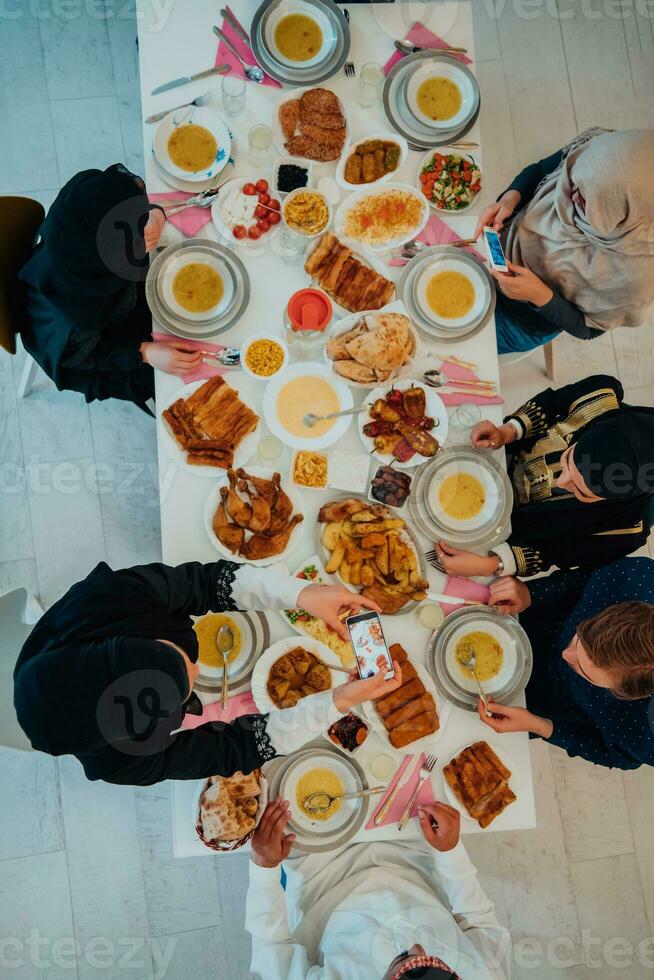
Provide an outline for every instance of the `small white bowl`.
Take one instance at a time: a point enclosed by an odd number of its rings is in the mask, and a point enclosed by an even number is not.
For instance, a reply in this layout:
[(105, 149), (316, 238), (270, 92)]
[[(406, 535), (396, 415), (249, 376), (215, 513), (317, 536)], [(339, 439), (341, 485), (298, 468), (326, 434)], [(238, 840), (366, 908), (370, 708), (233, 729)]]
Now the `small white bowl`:
[[(453, 258), (440, 260), (435, 263), (429, 263), (419, 276), (416, 285), (416, 300), (423, 314), (428, 320), (445, 328), (457, 329), (466, 325), (471, 322), (482, 312), (486, 299), (483, 287), (484, 283), (482, 271), (478, 273), (470, 266)], [(464, 275), (470, 282), (474, 290), (475, 297), (471, 308), (463, 317), (455, 318), (443, 318), (436, 315), (429, 305), (426, 295), (427, 286), (431, 278), (439, 272), (455, 271)]]
[[(431, 209), (442, 215), (456, 215), (461, 214), (467, 211), (475, 205), (483, 187), (483, 171), (481, 177), (482, 183), (482, 187), (473, 197), (471, 202), (455, 210), (444, 208), (439, 208), (436, 203), (432, 201), (425, 195), (420, 179), (423, 168), (430, 163), (435, 153), (441, 151), (437, 148), (430, 148), (421, 160), (418, 166), (416, 177), (416, 186), (428, 203)], [(442, 153), (443, 156), (457, 157), (469, 161), (481, 171), (481, 167), (472, 155), (455, 151), (448, 153)]]
[(313, 166), (313, 161), (297, 157), (280, 155), (276, 157), (273, 165), (272, 178), (269, 190), (272, 197), (284, 198), (293, 191), (280, 191), (277, 185), (279, 168), (283, 165), (288, 165), (300, 167), (307, 170), (307, 184), (302, 188), (295, 188), (304, 190), (312, 188)]
[[(287, 194), (281, 208), (282, 217), (282, 221), (284, 225), (288, 230), (309, 240), (317, 238), (325, 233), (332, 223), (333, 217), (333, 210), (331, 205), (324, 194), (314, 188), (299, 188)], [(286, 206), (299, 194), (307, 192), (307, 190), (312, 193), (320, 195), (324, 201), (328, 211), (328, 216), (326, 224), (318, 231), (313, 233), (306, 233), (290, 226), (287, 221), (286, 216)]]
[[(305, 449), (301, 450), (296, 450), (293, 454), (290, 470), (290, 480), (292, 484), (300, 490), (308, 490), (313, 492), (326, 490), (329, 486), (330, 453), (323, 450), (316, 450)], [(313, 452), (325, 458), (327, 462), (327, 480), (324, 486), (320, 487), (314, 487), (298, 482), (294, 478), (295, 466), (297, 455), (302, 452), (311, 453)]]
[[(241, 351), (240, 366), (246, 374), (258, 381), (264, 382), (268, 382), (277, 374), (288, 366), (289, 352), (287, 346), (281, 337), (264, 334), (256, 334), (249, 337), (241, 347)], [(260, 375), (250, 369), (247, 365), (246, 357), (248, 349), (254, 342), (261, 340), (268, 340), (278, 345), (281, 349), (283, 353), (283, 360), (279, 369), (272, 374), (268, 375)]]
[[(340, 187), (350, 190), (358, 190), (364, 187), (373, 187), (396, 177), (398, 172), (405, 162), (408, 155), (408, 143), (403, 137), (394, 131), (376, 132), (361, 138), (344, 147), (336, 169), (335, 178)], [(377, 139), (396, 143), (400, 149), (400, 157), (396, 169), (383, 175), (376, 180), (366, 183), (353, 184), (346, 181), (344, 175), (346, 162), (351, 154), (359, 145)]]
[[(334, 46), (336, 38), (333, 28), (328, 18), (317, 5), (310, 4), (303, 0), (283, 0), (269, 16), (265, 29), (265, 40), (270, 52), (277, 61), (296, 70), (304, 70), (317, 65), (327, 58)], [(308, 17), (318, 25), (322, 34), (322, 44), (319, 50), (313, 58), (302, 61), (287, 58), (278, 48), (275, 39), (275, 35), (277, 28), (283, 19), (292, 14), (302, 14)]]
[[(177, 315), (187, 320), (201, 323), (220, 317), (231, 303), (234, 295), (234, 285), (233, 280), (221, 256), (194, 249), (190, 248), (178, 251), (165, 266), (163, 275), (160, 281), (161, 296), (167, 307)], [(207, 265), (221, 277), (224, 289), (222, 296), (216, 306), (209, 310), (201, 312), (191, 312), (177, 302), (173, 294), (173, 285), (176, 275), (185, 267), (195, 263)]]
[[(409, 77), (406, 87), (406, 98), (407, 106), (415, 119), (424, 125), (436, 129), (451, 129), (461, 124), (471, 112), (474, 100), (475, 92), (469, 77), (457, 66), (452, 64), (425, 62), (416, 69)], [(441, 77), (449, 80), (456, 84), (460, 91), (462, 98), (461, 107), (455, 115), (445, 120), (434, 120), (422, 112), (418, 106), (417, 99), (417, 93), (422, 83), (431, 77)]]

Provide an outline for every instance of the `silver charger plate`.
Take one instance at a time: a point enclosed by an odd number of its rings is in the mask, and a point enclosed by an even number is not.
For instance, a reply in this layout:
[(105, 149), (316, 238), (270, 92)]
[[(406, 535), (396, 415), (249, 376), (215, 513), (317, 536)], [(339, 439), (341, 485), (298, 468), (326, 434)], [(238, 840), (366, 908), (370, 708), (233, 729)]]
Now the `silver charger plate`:
[(269, 49), (265, 39), (265, 29), (267, 20), (272, 12), (279, 4), (279, 0), (260, 4), (253, 18), (250, 30), (251, 47), (256, 60), (269, 76), (282, 83), (291, 86), (312, 86), (324, 81), (337, 73), (343, 66), (348, 57), (350, 45), (350, 33), (348, 23), (343, 13), (332, 0), (306, 0), (306, 2), (320, 9), (330, 21), (336, 33), (336, 42), (333, 49), (323, 62), (304, 69), (294, 69), (280, 63)]
[(461, 673), (452, 669), (451, 661), (454, 646), (461, 635), (478, 630), (487, 631), (497, 638), (510, 659), (505, 677), (498, 675), (499, 684), (493, 685), (493, 681), (481, 682), (486, 694), (498, 703), (512, 703), (525, 688), (531, 675), (533, 663), (532, 647), (527, 634), (516, 618), (504, 615), (490, 607), (476, 606), (462, 608), (449, 614), (440, 628), (432, 634), (428, 650), (427, 663), (429, 672), (440, 695), (462, 709), (473, 712), (477, 712), (478, 694), (473, 680), (468, 683)]
[[(248, 306), (250, 298), (250, 281), (245, 265), (232, 251), (224, 246), (210, 240), (193, 238), (169, 245), (158, 254), (150, 266), (145, 283), (146, 299), (151, 312), (156, 321), (167, 330), (177, 336), (193, 340), (209, 339), (228, 330), (240, 320)], [(184, 248), (219, 256), (227, 267), (234, 283), (234, 296), (228, 308), (216, 319), (209, 321), (187, 321), (171, 311), (163, 301), (158, 286), (158, 280), (163, 271), (165, 263), (174, 255)]]
[[(270, 644), (270, 628), (265, 614), (258, 612), (229, 611), (226, 615), (234, 619), (241, 630), (243, 638), (243, 644), (248, 653), (237, 661), (237, 668), (233, 675), (228, 672), (228, 685), (229, 693), (240, 693), (249, 689), (251, 676), (255, 665), (260, 655)], [(195, 692), (218, 696), (222, 693), (222, 670), (214, 672), (207, 668), (198, 660), (200, 671), (194, 683)], [(196, 621), (204, 617), (194, 617)]]
[[(350, 771), (360, 789), (368, 789), (369, 785), (364, 771), (355, 759), (331, 745), (321, 738), (285, 758), (270, 777), (269, 798), (274, 799), (284, 795), (284, 789), (289, 780), (292, 769), (300, 763), (315, 757), (317, 762), (322, 757), (333, 755), (339, 766), (345, 765)], [(329, 833), (327, 822), (324, 831), (311, 831), (297, 827), (292, 817), (288, 827), (297, 835), (293, 847), (306, 852), (315, 853), (329, 852), (349, 842), (365, 823), (370, 805), (370, 796), (352, 802), (356, 804), (352, 818), (336, 833)], [(291, 800), (291, 810), (295, 805), (295, 801)]]
[[(386, 115), (393, 128), (407, 140), (412, 148), (425, 150), (457, 141), (469, 131), (477, 120), (480, 108), (480, 94), (478, 81), (468, 67), (453, 55), (441, 52), (436, 49), (428, 49), (406, 56), (395, 64), (386, 77), (382, 93), (382, 104)], [(476, 93), (473, 110), (465, 120), (455, 127), (435, 130), (421, 124), (412, 117), (407, 107), (402, 111), (401, 106), (405, 96), (405, 84), (410, 73), (418, 62), (429, 59), (448, 64), (455, 63), (472, 81)]]
[[(513, 506), (513, 490), (506, 470), (494, 460), (490, 452), (473, 449), (467, 445), (441, 450), (433, 459), (426, 462), (414, 472), (412, 490), (409, 499), (409, 510), (412, 518), (419, 530), (431, 540), (443, 539), (453, 546), (463, 548), (487, 548), (505, 541), (510, 532), (510, 518)], [(454, 463), (470, 465), (483, 470), (486, 477), (496, 488), (497, 500), (480, 526), (458, 528), (449, 523), (441, 522), (429, 504), (428, 496), (431, 488), (442, 470)]]
[[(455, 343), (472, 337), (481, 332), (494, 314), (496, 302), (496, 290), (495, 281), (485, 266), (464, 249), (460, 249), (445, 245), (436, 245), (422, 250), (404, 266), (397, 284), (397, 296), (404, 304), (411, 319), (421, 334), (430, 339), (436, 339), (441, 343)], [(425, 267), (437, 257), (448, 258), (456, 258), (482, 274), (488, 287), (488, 301), (485, 310), (465, 326), (454, 328), (444, 328), (428, 320), (422, 311), (416, 299), (416, 287), (418, 278)]]

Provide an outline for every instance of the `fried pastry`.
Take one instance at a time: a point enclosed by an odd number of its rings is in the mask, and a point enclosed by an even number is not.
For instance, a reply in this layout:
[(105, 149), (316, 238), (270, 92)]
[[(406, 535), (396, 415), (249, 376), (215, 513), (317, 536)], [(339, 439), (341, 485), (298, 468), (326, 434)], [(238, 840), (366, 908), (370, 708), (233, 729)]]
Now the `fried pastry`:
[(512, 773), (501, 761), (486, 741), (479, 741), (461, 751), (443, 770), (444, 777), (456, 796), (473, 819), (476, 819), (482, 828), (486, 827), (509, 805), (517, 798), (507, 783)]

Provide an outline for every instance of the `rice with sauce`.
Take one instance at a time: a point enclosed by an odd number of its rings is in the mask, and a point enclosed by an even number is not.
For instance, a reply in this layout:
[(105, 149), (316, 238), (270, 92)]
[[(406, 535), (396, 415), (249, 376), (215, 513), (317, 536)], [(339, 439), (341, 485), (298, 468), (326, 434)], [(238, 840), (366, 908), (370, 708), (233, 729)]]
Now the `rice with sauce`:
[(421, 200), (407, 191), (396, 189), (389, 189), (361, 199), (350, 208), (345, 217), (345, 234), (356, 240), (373, 244), (382, 244), (411, 232), (419, 227), (424, 213), (424, 206)]

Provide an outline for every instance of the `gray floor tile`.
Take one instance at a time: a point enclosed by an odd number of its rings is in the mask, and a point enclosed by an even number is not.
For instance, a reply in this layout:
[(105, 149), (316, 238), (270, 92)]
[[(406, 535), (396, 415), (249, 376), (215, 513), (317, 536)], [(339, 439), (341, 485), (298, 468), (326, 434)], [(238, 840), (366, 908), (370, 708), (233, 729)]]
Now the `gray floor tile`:
[(2, 458), (0, 462), (0, 507), (2, 514), (0, 525), (0, 561), (14, 561), (33, 558), (32, 535), (23, 461), (23, 452), (17, 402), (14, 385), (12, 357), (0, 350), (0, 391), (2, 395), (2, 409), (0, 413), (0, 445), (2, 449)]
[(3, 53), (0, 63), (0, 105), (5, 106), (10, 103), (26, 106), (32, 106), (38, 103), (46, 103), (49, 97), (47, 87), (39, 27), (37, 19), (26, 9), (22, 10), (16, 5), (18, 16), (10, 17), (3, 15), (0, 29)]
[(23, 192), (30, 188), (50, 188), (59, 185), (59, 175), (53, 141), (50, 105), (45, 101), (30, 105), (28, 109), (23, 105), (13, 101), (2, 107), (2, 152), (0, 156), (0, 188), (10, 190), (15, 193)]
[(114, 5), (111, 11), (107, 5), (107, 25), (116, 94), (121, 98), (134, 99), (136, 95), (138, 102), (140, 92), (136, 21), (134, 0), (125, 0), (119, 4)]
[[(20, 403), (19, 421), (24, 458), (27, 463), (55, 462), (75, 457), (92, 455), (93, 451), (87, 403), (81, 393), (70, 391), (61, 392), (39, 371), (34, 389)], [(14, 368), (14, 378), (17, 385), (20, 376), (21, 364), (17, 359)]]
[(133, 101), (120, 98), (118, 105), (122, 131), (124, 148), (124, 164), (134, 173), (143, 176), (144, 172), (144, 158), (142, 124), (142, 117), (140, 101), (136, 103)]
[(117, 99), (113, 96), (102, 98), (85, 98), (52, 102), (52, 112), (57, 156), (62, 183), (66, 181), (79, 171), (90, 168), (104, 169), (113, 163), (121, 162), (124, 155)]
[[(0, 747), (0, 782), (3, 787), (3, 803), (0, 807), (0, 860), (63, 850), (65, 846), (59, 789), (59, 779), (56, 759), (39, 752), (26, 752)], [(20, 813), (20, 822), (15, 818)], [(4, 919), (3, 909), (0, 918)]]
[[(48, 6), (39, 20), (47, 81), (50, 98), (54, 100), (78, 98), (82, 94), (92, 93), (97, 96), (115, 94), (114, 78), (104, 4), (80, 4)], [(109, 4), (112, 9), (121, 5)]]
[(23, 586), (32, 595), (38, 596), (39, 587), (35, 560), (30, 558), (12, 561), (0, 561), (0, 594)]

